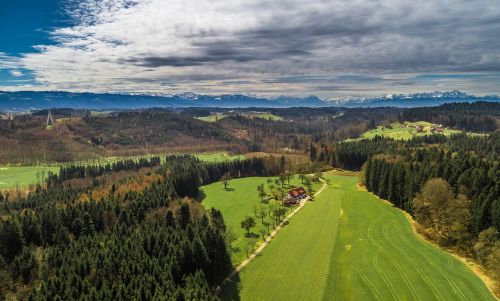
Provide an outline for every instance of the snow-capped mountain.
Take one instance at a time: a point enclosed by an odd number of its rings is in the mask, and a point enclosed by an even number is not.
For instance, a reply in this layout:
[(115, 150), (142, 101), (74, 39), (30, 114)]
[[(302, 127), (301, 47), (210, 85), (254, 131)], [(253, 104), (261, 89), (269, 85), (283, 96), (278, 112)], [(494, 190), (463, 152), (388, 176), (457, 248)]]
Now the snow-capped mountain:
[(500, 102), (500, 96), (495, 95), (480, 97), (468, 94), (460, 91), (454, 90), (455, 91), (442, 92), (438, 91), (422, 93), (406, 94), (390, 94), (382, 96), (370, 98), (346, 99), (330, 101), (337, 106), (354, 107), (379, 107), (383, 106), (404, 107), (411, 107), (434, 106), (452, 102), (468, 102), (485, 101)]
[(369, 98), (361, 98), (355, 99), (351, 98), (338, 100), (323, 100), (315, 96), (300, 97), (286, 96), (280, 96), (272, 98), (259, 97), (254, 95), (232, 94), (215, 96), (198, 94), (190, 92), (180, 94), (148, 93), (141, 92), (135, 93), (77, 93), (58, 91), (39, 92), (35, 91), (25, 91), (23, 92), (0, 92), (0, 111), (26, 111), (51, 108), (77, 108), (109, 110), (114, 109), (133, 109), (157, 107), (170, 108), (197, 107), (222, 107), (226, 108), (247, 107), (322, 107), (333, 106), (356, 107), (378, 107), (383, 106), (406, 107), (434, 106), (449, 102), (500, 101), (500, 96), (492, 96), (478, 97), (458, 91), (408, 94), (395, 94)]

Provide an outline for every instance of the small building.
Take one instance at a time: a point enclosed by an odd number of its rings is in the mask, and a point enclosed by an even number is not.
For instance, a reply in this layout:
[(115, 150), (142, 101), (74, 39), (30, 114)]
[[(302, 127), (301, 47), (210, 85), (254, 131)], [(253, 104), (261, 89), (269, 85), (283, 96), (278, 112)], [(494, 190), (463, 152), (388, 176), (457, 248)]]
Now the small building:
[(286, 205), (293, 205), (298, 203), (302, 200), (308, 197), (304, 188), (303, 187), (300, 187), (293, 189), (288, 192), (283, 199), (283, 203)]

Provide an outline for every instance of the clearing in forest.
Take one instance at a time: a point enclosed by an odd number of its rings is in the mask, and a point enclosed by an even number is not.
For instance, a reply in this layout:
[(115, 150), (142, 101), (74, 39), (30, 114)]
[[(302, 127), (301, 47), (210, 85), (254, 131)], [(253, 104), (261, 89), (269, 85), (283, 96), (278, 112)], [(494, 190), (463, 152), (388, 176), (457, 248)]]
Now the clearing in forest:
[(382, 125), (375, 128), (362, 134), (359, 138), (352, 140), (366, 139), (364, 138), (370, 139), (379, 136), (401, 140), (408, 140), (414, 137), (421, 136), (436, 134), (450, 135), (460, 133), (460, 131), (447, 128), (440, 125), (434, 124), (428, 122), (422, 121), (416, 122), (405, 122), (401, 123), (397, 122), (392, 123), (389, 125)]
[[(274, 183), (276, 177), (247, 177), (249, 178), (234, 179), (229, 182), (228, 190), (224, 189), (222, 181), (201, 187), (205, 197), (202, 202), (206, 209), (215, 208), (222, 212), (226, 225), (233, 233), (235, 239), (232, 244), (232, 258), (233, 264), (237, 265), (247, 258), (247, 253), (251, 254), (256, 247), (263, 241), (262, 235), (267, 236), (267, 226), (262, 223), (262, 219), (259, 214), (259, 207), (263, 206), (266, 213), (264, 219), (264, 223), (270, 223), (269, 232), (272, 232), (273, 226), (274, 218), (269, 216), (269, 211), (278, 208), (284, 208), (286, 211), (285, 215), (287, 215), (295, 208), (282, 206), (280, 201), (274, 200), (270, 200), (269, 204), (262, 203), (257, 190), (258, 185), (264, 184), (264, 189), (267, 194), (271, 194), (267, 180), (272, 178), (275, 192), (280, 185)], [(241, 221), (247, 216), (251, 217), (255, 220), (256, 226), (250, 230), (251, 235), (247, 236), (245, 230), (241, 228)], [(303, 186), (301, 179), (297, 175), (291, 179), (290, 184), (285, 183), (285, 191), (289, 188)], [(319, 183), (314, 183), (312, 187), (315, 190), (322, 185)]]

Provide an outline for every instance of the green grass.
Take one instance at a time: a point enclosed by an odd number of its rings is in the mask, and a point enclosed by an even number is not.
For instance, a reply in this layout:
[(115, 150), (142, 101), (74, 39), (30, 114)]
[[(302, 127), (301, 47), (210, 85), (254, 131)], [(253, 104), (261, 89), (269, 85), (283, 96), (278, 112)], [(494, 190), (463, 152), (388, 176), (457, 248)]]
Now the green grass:
[(244, 113), (243, 115), (247, 117), (260, 118), (275, 121), (279, 121), (283, 120), (283, 118), (279, 116), (264, 112), (262, 113), (254, 113), (250, 112), (248, 113)]
[(315, 201), (306, 205), (262, 252), (257, 258), (241, 271), (239, 278), (225, 287), (222, 296), (227, 300), (323, 300), (495, 300), (490, 294), (483, 282), (468, 269), (461, 261), (418, 237), (403, 213), (366, 192), (358, 191), (356, 186), (357, 178), (344, 176), (327, 176), (332, 183)]
[[(433, 135), (430, 131), (432, 124), (428, 122), (422, 121), (412, 123), (412, 122), (397, 123), (399, 122), (392, 123), (390, 127), (379, 126), (376, 128), (371, 130), (364, 133), (357, 139), (351, 139), (354, 140), (363, 139), (365, 138), (370, 139), (376, 136), (381, 136), (396, 139), (404, 140), (408, 140), (414, 137), (418, 136)], [(441, 134), (448, 135), (459, 133), (461, 131), (445, 128)], [(423, 126), (423, 132), (417, 132), (416, 125), (420, 125)]]
[(24, 187), (33, 184), (38, 183), (42, 176), (42, 173), (45, 173), (45, 178), (49, 171), (56, 173), (60, 170), (58, 166), (0, 166), (0, 189), (9, 189), (17, 187), (15, 186)]
[[(255, 239), (257, 245), (263, 241), (260, 231), (265, 228), (267, 232), (267, 227), (262, 224), (260, 218), (255, 216), (255, 207), (262, 204), (258, 195), (257, 186), (264, 183), (266, 192), (270, 193), (266, 180), (269, 178), (261, 177), (248, 177), (250, 178), (235, 179), (231, 180), (229, 186), (232, 190), (226, 191), (222, 182), (218, 182), (202, 187), (205, 197), (202, 203), (205, 208), (209, 209), (213, 207), (219, 209), (223, 214), (227, 227), (232, 229), (236, 236), (236, 240), (232, 244), (233, 251), (231, 255), (234, 264), (240, 264), (246, 257), (246, 249), (249, 245), (250, 239), (245, 236), (245, 230), (240, 227), (240, 223), (246, 216), (250, 216), (254, 218), (257, 225), (250, 231), (258, 235)], [(294, 187), (302, 186), (300, 179), (296, 177), (289, 183)], [(267, 205), (263, 205), (269, 208), (272, 206), (282, 206), (276, 201), (272, 201)], [(317, 188), (319, 184), (315, 184), (312, 188)], [(270, 221), (269, 216), (264, 221)]]
[(219, 152), (215, 153), (206, 153), (192, 154), (195, 156), (200, 160), (202, 161), (211, 162), (220, 162), (238, 160), (243, 160), (245, 159), (244, 155), (233, 155), (223, 152)]
[(196, 119), (203, 121), (210, 122), (215, 122), (224, 118), (228, 116), (226, 115), (221, 113), (216, 115), (215, 114), (207, 116), (200, 117), (196, 117)]
[[(78, 161), (59, 164), (53, 164), (30, 166), (0, 166), (0, 190), (7, 189), (11, 189), (17, 187), (25, 187), (39, 182), (41, 178), (36, 176), (45, 172), (45, 176), (47, 176), (48, 172), (58, 173), (61, 166), (73, 164), (80, 165), (100, 165), (111, 164), (118, 161), (130, 159), (134, 160), (138, 160), (141, 158), (150, 158), (154, 156), (158, 156), (164, 161), (166, 154), (149, 154), (147, 155), (124, 157), (119, 156), (98, 158), (93, 160)], [(203, 161), (210, 162), (221, 162), (233, 160), (241, 160), (245, 159), (243, 155), (233, 155), (223, 152), (217, 152), (213, 153), (206, 153), (192, 154)]]
[[(265, 112), (259, 113), (261, 112), (242, 112), (241, 115), (242, 115), (249, 118), (260, 118), (269, 120), (278, 121), (283, 120), (283, 118), (282, 117)], [(207, 116), (200, 117), (196, 117), (196, 119), (208, 122), (214, 122), (218, 120), (220, 120), (227, 117), (229, 115), (221, 113), (220, 113), (216, 115), (214, 114)]]

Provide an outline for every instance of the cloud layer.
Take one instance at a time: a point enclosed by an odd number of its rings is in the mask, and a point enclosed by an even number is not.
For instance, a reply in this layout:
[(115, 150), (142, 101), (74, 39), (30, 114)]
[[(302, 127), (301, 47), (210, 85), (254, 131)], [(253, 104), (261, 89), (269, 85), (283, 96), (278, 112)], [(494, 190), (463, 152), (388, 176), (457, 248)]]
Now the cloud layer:
[[(358, 95), (438, 89), (463, 89), (480, 94), (499, 93), (500, 71), (500, 2), (496, 0), (424, 0), (420, 1), (406, 0), (282, 0), (278, 1), (250, 0), (87, 0), (68, 3), (67, 11), (75, 26), (56, 29), (50, 33), (56, 43), (52, 45), (38, 45), (36, 53), (24, 54), (17, 66), (32, 71), (37, 82), (44, 88), (68, 90), (115, 91), (144, 91), (220, 93), (244, 92), (262, 94), (318, 94), (323, 96)], [(0, 56), (0, 67), (2, 59), (12, 65), (15, 61)], [(442, 74), (437, 77), (421, 77), (423, 74)], [(474, 74), (478, 77), (463, 77), (467, 74)]]

